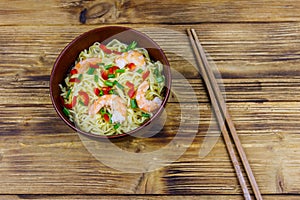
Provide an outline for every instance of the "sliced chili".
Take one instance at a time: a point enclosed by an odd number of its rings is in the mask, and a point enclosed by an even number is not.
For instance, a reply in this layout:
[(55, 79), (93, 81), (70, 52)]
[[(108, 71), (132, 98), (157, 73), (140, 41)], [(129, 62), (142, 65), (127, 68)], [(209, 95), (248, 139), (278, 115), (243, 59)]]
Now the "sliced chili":
[(98, 88), (94, 88), (94, 94), (97, 96), (99, 96), (100, 92), (100, 89)]
[(100, 44), (100, 48), (107, 54), (111, 54), (112, 52), (113, 51), (109, 49), (105, 46), (106, 45)]
[(87, 106), (88, 106), (89, 102), (89, 97), (87, 93), (83, 91), (79, 91), (78, 93), (80, 97), (83, 102), (84, 105)]
[(103, 94), (105, 95), (109, 94), (109, 93), (111, 89), (111, 87), (102, 87)]
[(128, 93), (127, 93), (130, 98), (133, 98), (135, 96), (135, 92), (134, 88), (130, 88), (132, 89), (129, 89)]
[(69, 82), (72, 83), (79, 83), (80, 81), (80, 79), (78, 78), (73, 78), (69, 79)]
[(104, 70), (101, 72), (102, 79), (103, 78), (105, 80), (109, 79), (108, 78), (108, 71)]
[(71, 75), (77, 74), (78, 73), (77, 69), (72, 69), (70, 72)]
[(77, 101), (77, 96), (74, 96), (71, 103), (69, 104), (64, 104), (65, 107), (69, 109), (71, 109), (76, 105)]
[(113, 66), (108, 69), (109, 70), (109, 74), (115, 74), (116, 72), (116, 70), (121, 69), (117, 66)]
[(110, 122), (110, 118), (108, 114), (106, 112), (103, 116), (103, 117), (106, 122)]
[(115, 50), (111, 51), (115, 54), (120, 55), (123, 53)]
[(99, 68), (99, 65), (97, 64), (90, 64), (90, 68), (97, 69)]
[(129, 81), (128, 80), (125, 84), (126, 86), (130, 88), (134, 88), (134, 84)]
[(130, 70), (133, 71), (136, 67), (137, 66), (133, 63), (129, 63), (125, 66)]
[(142, 76), (143, 80), (144, 80), (149, 76), (150, 72), (148, 69)]

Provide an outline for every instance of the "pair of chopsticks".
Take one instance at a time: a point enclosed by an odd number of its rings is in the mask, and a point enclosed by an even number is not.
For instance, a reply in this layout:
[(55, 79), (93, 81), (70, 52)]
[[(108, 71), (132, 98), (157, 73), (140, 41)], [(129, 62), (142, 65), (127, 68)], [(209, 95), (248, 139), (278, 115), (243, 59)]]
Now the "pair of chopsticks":
[(188, 29), (187, 32), (195, 55), (198, 65), (199, 70), (206, 85), (216, 117), (224, 139), (227, 149), (235, 170), (245, 198), (246, 200), (251, 199), (251, 196), (248, 190), (247, 185), (238, 161), (231, 139), (232, 138), (236, 149), (245, 170), (253, 191), (256, 199), (262, 199), (262, 197), (248, 161), (245, 153), (239, 139), (235, 128), (227, 109), (226, 104), (222, 95), (219, 88), (213, 72), (210, 67), (205, 53), (194, 29)]

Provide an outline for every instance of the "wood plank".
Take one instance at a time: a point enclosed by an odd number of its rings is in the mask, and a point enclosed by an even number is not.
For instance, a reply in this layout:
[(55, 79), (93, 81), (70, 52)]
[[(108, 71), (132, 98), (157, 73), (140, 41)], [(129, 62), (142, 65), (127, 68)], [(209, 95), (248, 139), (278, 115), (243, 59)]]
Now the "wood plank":
[[(201, 24), (194, 27), (198, 33), (204, 47), (223, 78), (274, 78), (299, 77), (300, 75), (298, 64), (300, 57), (299, 50), (300, 36), (299, 32), (300, 24), (296, 23), (254, 24), (224, 24)], [(21, 26), (17, 27), (11, 26), (2, 26), (0, 32), (1, 37), (0, 40), (1, 47), (0, 52), (0, 59), (1, 75), (15, 75), (17, 78), (24, 75), (39, 75), (44, 76), (50, 74), (53, 63), (60, 52), (70, 41), (78, 35), (88, 30), (98, 27), (99, 26)], [(155, 40), (163, 49), (166, 53), (172, 68), (178, 71), (187, 78), (198, 78), (199, 76), (193, 65), (195, 63), (185, 30), (188, 26), (168, 26), (146, 27), (142, 25), (131, 25), (129, 26), (142, 31)]]
[[(165, 200), (169, 199), (178, 200), (184, 199), (195, 200), (201, 198), (199, 199), (207, 200), (216, 199), (225, 200), (229, 199), (234, 200), (241, 200), (244, 198), (240, 195), (158, 195), (160, 196), (154, 195), (100, 195), (2, 195), (1, 194), (0, 199), (10, 200), (33, 199), (41, 199), (39, 200), (48, 199), (59, 199), (78, 200), (76, 199), (85, 200), (85, 199), (92, 200), (101, 200), (116, 199), (123, 200), (134, 199), (139, 200), (150, 199), (148, 200), (157, 199)], [(264, 199), (267, 199), (286, 200), (286, 198), (293, 200), (295, 200), (299, 199), (299, 195), (294, 194), (296, 195), (263, 195)]]
[(187, 24), (219, 22), (267, 22), (300, 21), (300, 15), (298, 11), (300, 8), (300, 3), (296, 0), (282, 1), (268, 0), (261, 1), (257, 0), (253, 1), (238, 0), (240, 1), (220, 0), (207, 1), (191, 0), (186, 1), (178, 0), (172, 0), (162, 1), (156, 0), (151, 2), (145, 1), (114, 0), (114, 1), (104, 0), (91, 1), (47, 0), (43, 1), (43, 3), (32, 0), (25, 1), (17, 0), (11, 1), (1, 1), (0, 25), (64, 25), (66, 24), (79, 25), (80, 13), (86, 8), (86, 23), (91, 24), (125, 23), (170, 24)]
[[(205, 47), (215, 62), (221, 75), (224, 79), (224, 83), (226, 92), (226, 99), (229, 101), (287, 101), (290, 99), (297, 100), (299, 95), (299, 76), (300, 72), (297, 66), (299, 58), (297, 45), (293, 45), (299, 42), (299, 36), (293, 32), (299, 28), (299, 24), (278, 24), (272, 25), (268, 24), (226, 25), (218, 24), (220, 25), (206, 25), (197, 26)], [(1, 37), (0, 41), (3, 46), (0, 51), (1, 69), (2, 78), (1, 83), (2, 103), (7, 102), (11, 103), (8, 97), (12, 97), (21, 93), (22, 101), (26, 104), (40, 103), (40, 100), (49, 103), (47, 87), (52, 64), (60, 50), (76, 35), (83, 31), (81, 28), (68, 26), (69, 34), (61, 30), (61, 27), (30, 27), (24, 26), (17, 29), (14, 27), (5, 27), (1, 30), (4, 37)], [(172, 68), (181, 73), (184, 77), (196, 79), (199, 78), (198, 72), (182, 57), (186, 56), (189, 61), (193, 62), (192, 54), (184, 33), (184, 27), (177, 27), (176, 25), (175, 30), (169, 31), (167, 35), (163, 30), (156, 30), (144, 28), (142, 30), (156, 40), (166, 51), (171, 63)], [(191, 84), (195, 89), (198, 99), (202, 102), (207, 102), (207, 98), (204, 92), (203, 84), (197, 80), (190, 80)], [(178, 50), (176, 41), (182, 38), (181, 46), (184, 50)], [(284, 43), (290, 43), (288, 48), (282, 48)], [(36, 96), (31, 95), (33, 90), (39, 91)], [(175, 81), (175, 87), (179, 87), (180, 81)], [(247, 38), (248, 42), (246, 41), (240, 42), (240, 38)], [(221, 26), (226, 31), (218, 31)], [(259, 32), (260, 36), (252, 33), (255, 31)], [(292, 58), (283, 58), (289, 54)], [(266, 44), (265, 39), (267, 39), (270, 44)], [(168, 36), (173, 33), (174, 38)], [(94, 27), (85, 28), (84, 31)], [(10, 84), (5, 84), (6, 79)], [(14, 34), (7, 34), (12, 31)], [(292, 55), (288, 52), (295, 52)], [(272, 30), (277, 30), (273, 33), (272, 34)]]
[[(296, 78), (290, 78), (264, 79), (260, 78), (252, 79), (223, 79), (223, 85), (224, 87), (223, 91), (224, 97), (228, 103), (233, 102), (239, 103), (242, 102), (289, 102), (291, 101), (298, 102), (300, 98), (300, 79)], [(0, 107), (12, 107), (17, 106), (30, 107), (31, 110), (35, 107), (46, 107), (52, 109), (51, 102), (49, 95), (49, 76), (25, 76), (17, 78), (14, 76), (10, 76), (0, 77), (0, 85), (3, 85), (0, 89)], [(209, 101), (205, 87), (200, 79), (189, 79), (189, 86), (181, 83), (186, 80), (174, 78), (171, 89), (172, 92), (168, 102), (172, 103), (177, 102), (179, 97), (181, 102), (202, 103), (208, 103)], [(186, 90), (187, 86), (191, 87), (191, 90)]]
[[(95, 159), (86, 149), (76, 134), (59, 121), (51, 109), (36, 111), (23, 112), (19, 119), (14, 113), (11, 117), (0, 118), (4, 122), (16, 124), (6, 135), (4, 130), (0, 139), (1, 158), (0, 179), (0, 193), (11, 194), (68, 194), (72, 193), (81, 194), (96, 194), (100, 191), (104, 194), (188, 194), (242, 194), (222, 140), (215, 131), (206, 136), (211, 114), (208, 105), (202, 105), (200, 111), (201, 118), (199, 132), (195, 140), (184, 155), (174, 163), (158, 171), (141, 174), (124, 173), (108, 168)], [(300, 117), (299, 103), (249, 103), (239, 104), (231, 103), (229, 107), (248, 158), (263, 194), (293, 193), (299, 190), (299, 180), (291, 177), (299, 176), (300, 156), (298, 149), (299, 137), (297, 125)], [(176, 104), (172, 104), (168, 111), (171, 121), (167, 121), (164, 130), (164, 134), (158, 137), (141, 139), (138, 138), (117, 142), (116, 145), (128, 151), (149, 152), (157, 149), (171, 141), (176, 131), (175, 121), (177, 113)], [(198, 158), (199, 148), (205, 137), (216, 137), (218, 141), (211, 152), (204, 158)], [(7, 111), (16, 112), (19, 108), (7, 108)], [(48, 117), (43, 117), (44, 113), (48, 113)], [(26, 120), (31, 117), (26, 127)], [(53, 129), (53, 124), (58, 124)]]
[[(52, 107), (49, 96), (49, 76), (53, 62), (58, 54), (68, 42), (78, 34), (97, 26), (27, 26), (2, 26), (0, 30), (0, 65), (1, 69), (0, 86), (0, 127), (1, 131), (0, 144), (0, 193), (5, 194), (156, 194), (218, 194), (225, 197), (241, 198), (232, 194), (242, 194), (238, 184), (224, 145), (216, 130), (207, 135), (212, 116), (203, 84), (197, 73), (185, 59), (177, 55), (187, 55), (188, 60), (193, 59), (184, 31), (187, 26), (172, 26), (171, 31), (164, 32), (169, 26), (159, 26), (159, 30), (146, 27), (141, 23), (130, 27), (139, 28), (149, 35), (165, 49), (173, 68), (185, 76), (194, 88), (199, 102), (200, 120), (199, 133), (188, 150), (181, 158), (171, 165), (155, 172), (131, 174), (110, 169), (99, 162), (87, 151), (76, 134), (59, 120)], [(224, 81), (229, 108), (259, 185), (264, 194), (298, 194), (300, 182), (293, 177), (299, 177), (300, 156), (298, 151), (300, 110), (299, 99), (299, 80), (300, 71), (298, 66), (299, 58), (299, 23), (251, 24), (226, 24), (219, 23), (194, 25), (200, 34), (205, 48), (218, 67)], [(169, 118), (164, 129), (164, 134), (153, 138), (128, 140), (125, 144), (121, 142), (115, 144), (127, 150), (141, 153), (157, 149), (171, 141), (177, 129), (180, 118), (180, 108), (173, 94), (167, 108)], [(217, 143), (213, 150), (204, 158), (198, 158), (199, 146), (206, 137), (217, 139)], [(198, 114), (194, 109), (197, 104), (184, 97), (186, 109)], [(180, 77), (174, 77), (174, 89), (182, 90)], [(195, 128), (195, 118), (191, 120), (186, 128)], [(182, 96), (190, 96), (182, 91)], [(22, 199), (29, 196), (18, 196)]]

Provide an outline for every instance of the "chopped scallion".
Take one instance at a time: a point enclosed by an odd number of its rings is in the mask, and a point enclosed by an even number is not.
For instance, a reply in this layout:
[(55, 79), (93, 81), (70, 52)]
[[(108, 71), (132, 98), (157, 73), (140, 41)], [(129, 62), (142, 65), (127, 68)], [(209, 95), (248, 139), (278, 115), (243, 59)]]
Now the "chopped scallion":
[(125, 71), (125, 69), (116, 69), (116, 71), (114, 72), (119, 73), (124, 73)]
[(115, 130), (119, 128), (121, 124), (119, 123), (118, 123), (113, 126)]
[(115, 84), (113, 82), (109, 81), (106, 80), (104, 83), (106, 85), (111, 87)]
[(108, 78), (115, 78), (117, 76), (114, 74), (108, 74)]
[(95, 68), (90, 67), (87, 72), (87, 74), (92, 75), (94, 73), (95, 69)]
[(158, 68), (155, 68), (154, 71), (155, 76), (159, 76), (159, 72)]
[(137, 103), (135, 99), (131, 99), (130, 102), (131, 108), (137, 108), (137, 106), (138, 108)]
[(70, 114), (70, 112), (67, 108), (63, 107), (63, 111), (66, 116), (69, 116)]
[(94, 80), (97, 84), (99, 79), (98, 75), (94, 75)]
[(119, 88), (122, 90), (124, 89), (124, 86), (120, 84), (116, 79), (113, 83)]
[(163, 82), (164, 80), (163, 76), (158, 76), (157, 78), (156, 76), (156, 81), (159, 83)]
[(100, 109), (100, 114), (102, 115), (106, 114), (106, 110), (103, 108)]
[(68, 99), (71, 93), (71, 89), (69, 89), (65, 98)]
[(137, 45), (137, 43), (138, 42), (134, 41), (133, 42), (129, 44), (125, 50), (125, 52), (135, 49)]
[(105, 70), (107, 70), (113, 66), (113, 64), (108, 64), (110, 65), (106, 65), (104, 66)]
[(149, 118), (151, 115), (147, 113), (142, 113), (142, 117), (144, 117)]
[(99, 96), (103, 96), (104, 94), (103, 90), (100, 90), (99, 95)]
[(144, 70), (142, 69), (138, 69), (136, 72), (140, 74), (142, 74)]
[(79, 104), (83, 105), (81, 106), (86, 106), (85, 103), (81, 100), (79, 100)]

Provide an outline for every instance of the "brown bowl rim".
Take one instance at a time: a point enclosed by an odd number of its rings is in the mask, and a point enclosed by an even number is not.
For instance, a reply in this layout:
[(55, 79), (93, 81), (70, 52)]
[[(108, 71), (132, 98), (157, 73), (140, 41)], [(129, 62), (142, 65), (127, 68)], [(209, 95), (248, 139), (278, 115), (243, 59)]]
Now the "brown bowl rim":
[[(111, 139), (122, 138), (128, 136), (134, 136), (135, 134), (149, 125), (160, 116), (162, 112), (165, 107), (169, 97), (171, 89), (171, 82), (172, 82), (170, 65), (168, 60), (164, 52), (161, 47), (148, 36), (145, 34), (132, 28), (127, 27), (123, 26), (106, 26), (102, 27), (96, 28), (83, 33), (76, 37), (70, 42), (64, 48), (58, 56), (54, 64), (51, 72), (50, 81), (50, 95), (53, 107), (55, 108), (56, 112), (63, 121), (71, 128), (77, 132), (81, 134), (89, 137), (93, 139)], [(83, 131), (76, 127), (76, 125), (67, 118), (62, 111), (55, 103), (53, 92), (53, 87), (52, 85), (54, 74), (53, 74), (59, 63), (62, 57), (68, 49), (72, 47), (77, 41), (88, 36), (89, 35), (102, 29), (112, 29), (120, 29), (124, 31), (130, 30), (136, 34), (140, 37), (147, 39), (159, 52), (162, 56), (162, 59), (164, 63), (164, 74), (168, 77), (168, 81), (165, 86), (166, 90), (166, 94), (160, 107), (152, 117), (147, 121), (139, 127), (130, 131), (126, 133), (119, 134), (106, 136), (107, 135), (99, 135)]]

